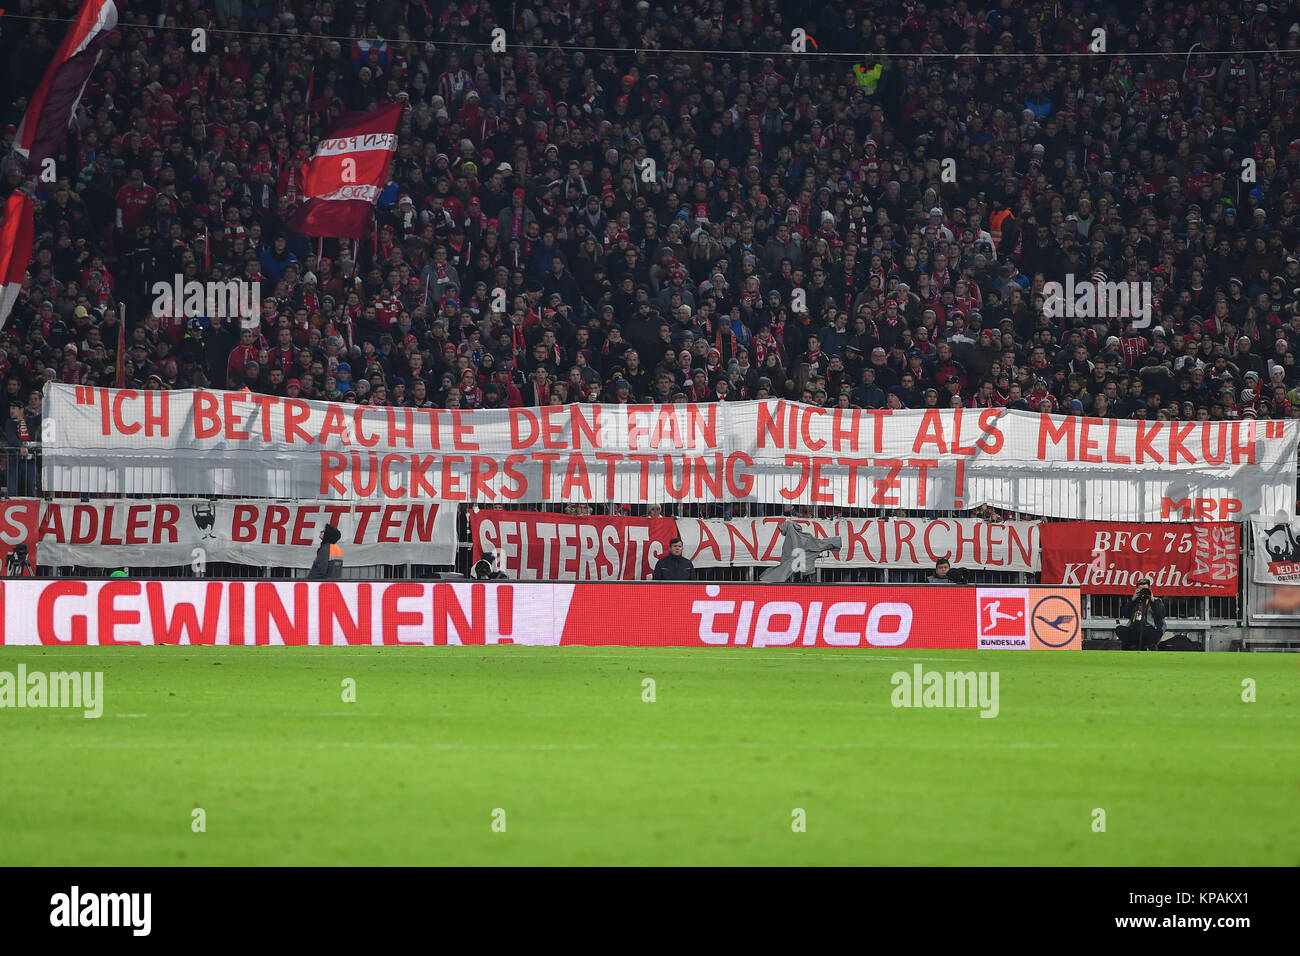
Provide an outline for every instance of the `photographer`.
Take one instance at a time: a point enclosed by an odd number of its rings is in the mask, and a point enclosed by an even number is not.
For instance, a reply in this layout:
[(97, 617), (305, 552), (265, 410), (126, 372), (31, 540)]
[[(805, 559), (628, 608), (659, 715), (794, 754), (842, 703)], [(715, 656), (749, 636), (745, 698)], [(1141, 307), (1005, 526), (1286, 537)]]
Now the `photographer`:
[(500, 580), (508, 578), (506, 574), (496, 568), (496, 555), (492, 552), (484, 552), (480, 559), (474, 563), (471, 569), (471, 578), (475, 580)]
[(1123, 649), (1155, 650), (1165, 630), (1165, 607), (1162, 599), (1153, 596), (1151, 590), (1152, 578), (1145, 575), (1138, 580), (1134, 596), (1126, 602), (1120, 613), (1128, 619), (1128, 624), (1117, 624), (1113, 632), (1121, 639)]
[(29, 551), (27, 543), (17, 543), (5, 558), (5, 577), (36, 576), (29, 559)]

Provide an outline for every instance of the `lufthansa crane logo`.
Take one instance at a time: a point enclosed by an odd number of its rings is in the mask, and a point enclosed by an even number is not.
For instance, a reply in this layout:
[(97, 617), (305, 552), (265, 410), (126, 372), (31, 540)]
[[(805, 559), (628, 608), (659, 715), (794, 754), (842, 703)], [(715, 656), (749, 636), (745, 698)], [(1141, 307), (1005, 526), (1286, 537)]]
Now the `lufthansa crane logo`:
[(1031, 617), (1031, 627), (1035, 638), (1042, 645), (1053, 648), (1060, 648), (1069, 645), (1079, 633), (1079, 610), (1067, 599), (1058, 595), (1053, 595), (1040, 600), (1034, 608)]

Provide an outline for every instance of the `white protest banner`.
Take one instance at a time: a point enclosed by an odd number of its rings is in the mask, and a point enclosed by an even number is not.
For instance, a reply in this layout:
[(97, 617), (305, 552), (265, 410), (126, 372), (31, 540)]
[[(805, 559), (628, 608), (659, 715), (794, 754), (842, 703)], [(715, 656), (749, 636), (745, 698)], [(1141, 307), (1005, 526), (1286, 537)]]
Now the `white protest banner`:
[[(946, 558), (955, 566), (972, 569), (1036, 572), (1040, 568), (1039, 527), (1035, 521), (989, 522), (973, 519), (897, 519), (883, 520), (849, 519), (827, 520), (793, 519), (803, 530), (822, 538), (840, 536), (843, 545), (839, 554), (827, 553), (815, 561), (817, 567), (933, 568), (940, 558)], [(775, 517), (759, 519), (707, 520), (678, 518), (676, 527), (683, 542), (683, 552), (698, 568), (778, 565), (783, 541), (779, 529), (788, 518)]]
[(268, 499), (102, 499), (85, 502), (12, 499), (0, 502), (0, 545), (28, 544), (41, 565), (99, 567), (139, 566), (154, 567), (192, 566), (197, 562), (224, 562), (267, 567), (309, 568), (315, 558), (321, 529), (330, 522), (340, 529), (345, 567), (407, 563), (454, 564), (456, 549), (456, 507), (430, 502), (384, 502), (279, 501)]
[(1288, 520), (1284, 515), (1272, 518), (1252, 518), (1251, 529), (1254, 539), (1253, 581), (1262, 584), (1300, 584), (1300, 521)]
[(53, 491), (256, 496), (292, 498), (472, 501), (485, 505), (524, 502), (756, 502), (912, 509), (969, 509), (986, 503), (1020, 513), (1102, 520), (1240, 520), (1253, 513), (1294, 512), (1298, 421), (1153, 422), (1088, 419), (997, 409), (904, 410), (829, 409), (782, 401), (664, 405), (584, 405), (470, 411), (354, 406), (249, 393), (196, 390), (143, 392), (48, 384), (46, 412), (56, 426), (43, 448), (44, 487)]

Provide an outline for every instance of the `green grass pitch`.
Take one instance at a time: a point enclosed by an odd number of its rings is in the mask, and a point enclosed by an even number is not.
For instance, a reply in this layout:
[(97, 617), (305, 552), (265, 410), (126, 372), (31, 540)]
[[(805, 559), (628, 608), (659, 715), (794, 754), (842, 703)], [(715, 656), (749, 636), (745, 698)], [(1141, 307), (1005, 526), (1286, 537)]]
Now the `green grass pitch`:
[[(475, 864), (1300, 865), (1300, 661), (1293, 655), (584, 648), (158, 648), (52, 649), (0, 647), (0, 671), (103, 670), (106, 710), (98, 721), (69, 710), (0, 709), (0, 865), (471, 865)], [(974, 709), (895, 709), (890, 675), (919, 663), (927, 670), (998, 671), (1000, 714), (987, 720)], [(1242, 702), (1244, 678), (1255, 680), (1256, 702)], [(342, 701), (346, 678), (356, 681), (356, 702)], [(193, 832), (194, 808), (204, 809), (206, 831)], [(646, 677), (655, 680), (655, 702), (642, 701)], [(805, 811), (805, 832), (792, 831), (795, 808)], [(1105, 810), (1105, 832), (1094, 832), (1094, 809)], [(492, 829), (496, 809), (504, 810), (504, 833)]]

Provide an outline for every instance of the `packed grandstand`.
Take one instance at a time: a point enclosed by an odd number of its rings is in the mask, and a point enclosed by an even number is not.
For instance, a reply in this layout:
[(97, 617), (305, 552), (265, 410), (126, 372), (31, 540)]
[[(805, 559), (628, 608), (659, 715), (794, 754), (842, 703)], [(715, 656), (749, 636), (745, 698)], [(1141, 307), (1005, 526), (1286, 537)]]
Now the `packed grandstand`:
[[(466, 408), (581, 402), (734, 401), (776, 396), (842, 408), (1011, 407), (1125, 418), (1226, 419), (1300, 416), (1300, 183), (1300, 14), (1289, 4), (878, 3), (537, 3), (127, 3), (83, 94), (53, 181), (35, 181), (37, 247), (4, 331), (5, 394), (24, 403), (47, 381), (112, 386), (117, 380), (119, 304), (125, 307), (124, 383), (135, 389), (226, 388), (363, 404)], [(285, 229), (301, 197), (301, 166), (340, 115), (386, 105), (408, 94), (389, 180), (361, 241), (317, 240)], [(5, 136), (5, 194), (25, 180), (12, 144), (17, 123), (77, 4), (47, 10), (27, 1), (8, 7), (1, 44), (13, 89)], [(1151, 283), (1151, 315), (1047, 316), (1042, 287), (1069, 274), (1098, 282)], [(154, 287), (177, 280), (260, 282), (260, 329), (159, 301)], [(812, 39), (803, 54), (791, 52), (795, 27)], [(492, 52), (498, 26), (510, 39), (506, 54)]]

